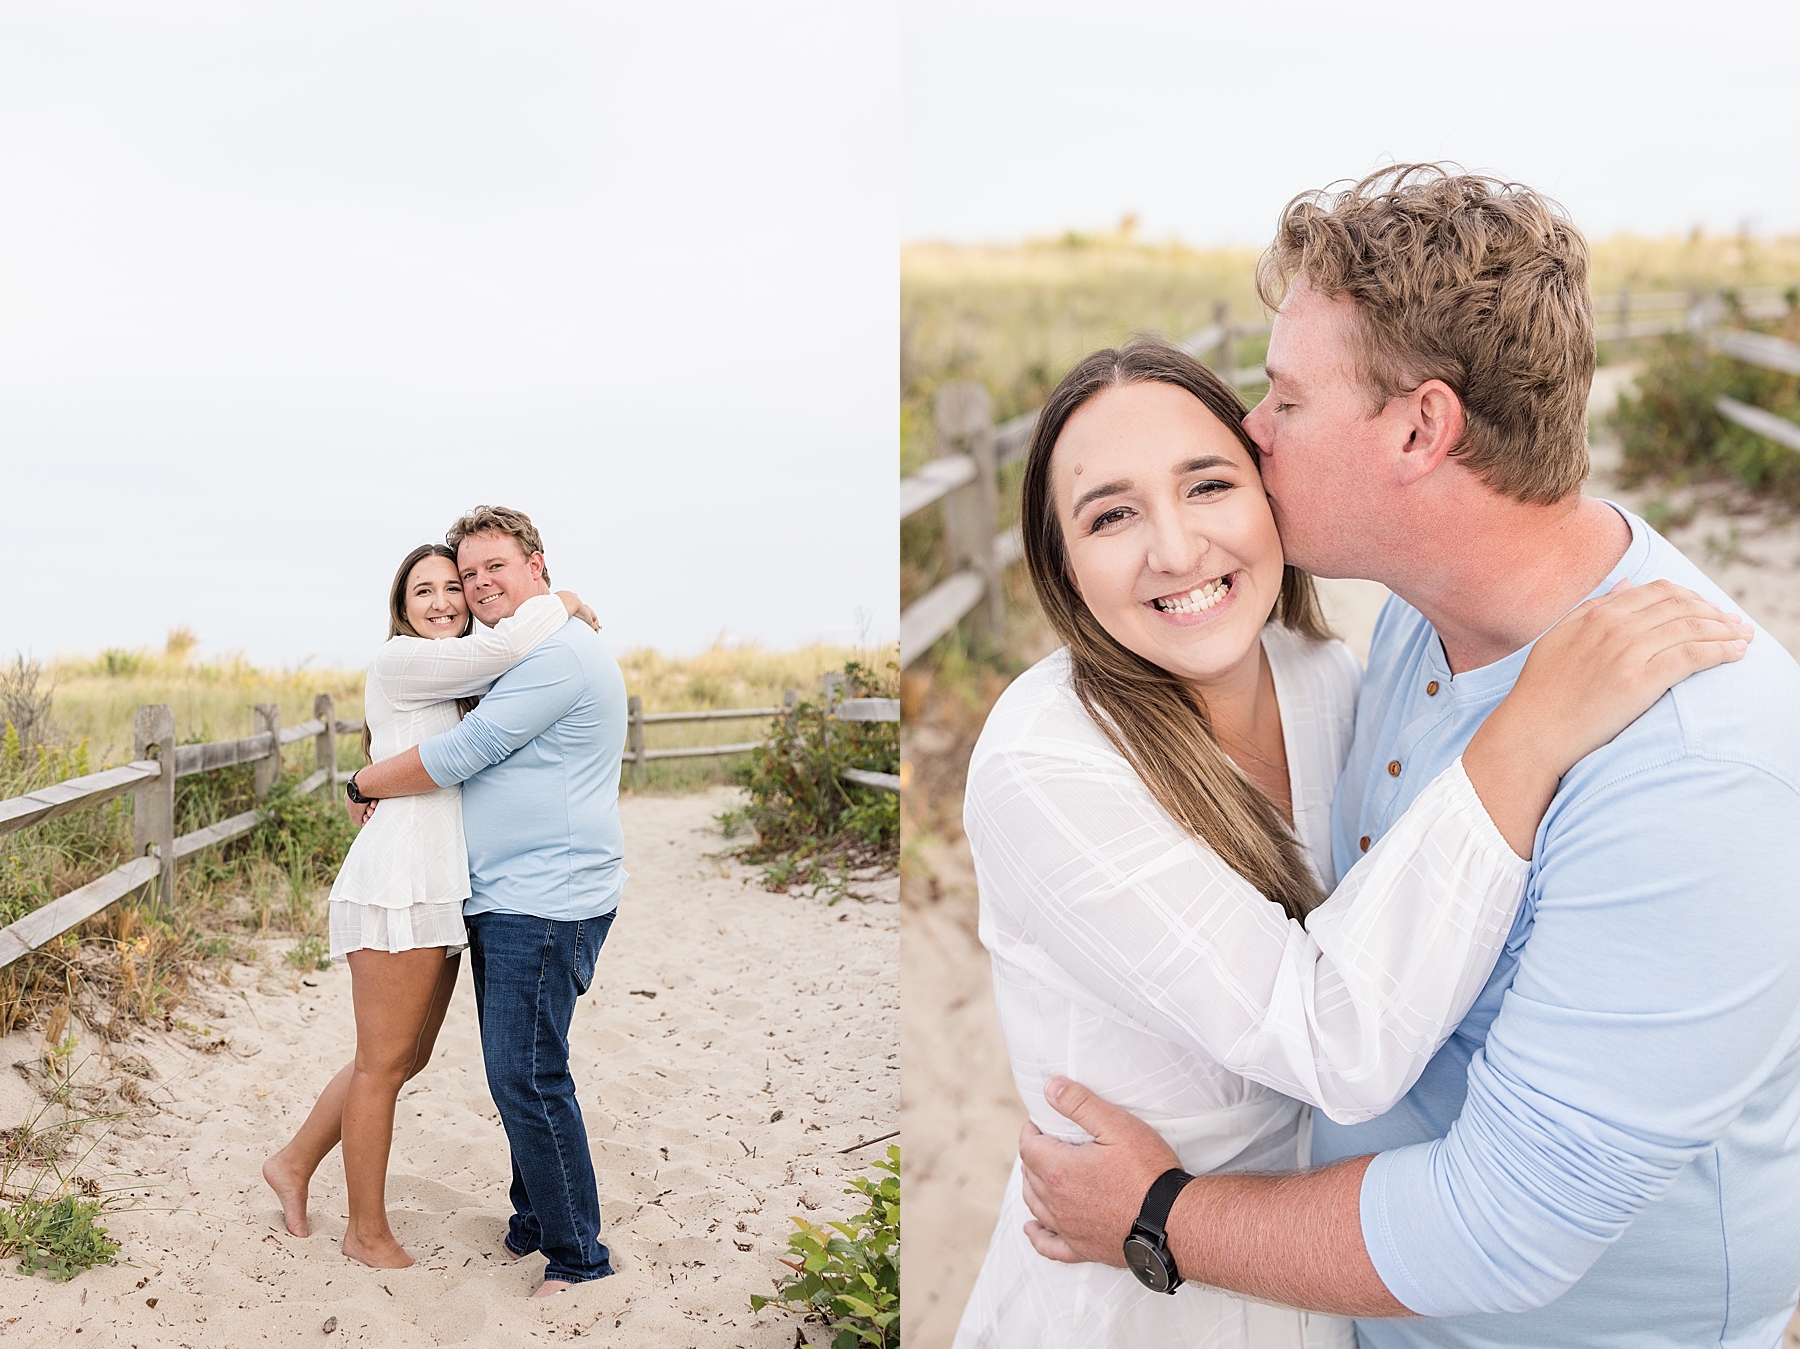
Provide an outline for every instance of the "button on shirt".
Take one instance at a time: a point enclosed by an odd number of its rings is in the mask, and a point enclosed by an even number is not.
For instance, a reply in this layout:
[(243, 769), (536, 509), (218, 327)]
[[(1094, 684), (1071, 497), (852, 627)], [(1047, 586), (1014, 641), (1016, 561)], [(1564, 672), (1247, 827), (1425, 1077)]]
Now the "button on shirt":
[(626, 876), (617, 795), (627, 719), (626, 694), (619, 667), (596, 634), (583, 623), (570, 622), (506, 673), (454, 730), (429, 738), (419, 746), (423, 768), (440, 786), (461, 782), (471, 890), (464, 915), (498, 910), (572, 922), (614, 912)]
[[(1764, 1349), (1779, 1341), (1800, 1287), (1800, 666), (1760, 630), (1743, 661), (1694, 676), (1566, 776), (1538, 832), (1527, 893), (1502, 958), (1474, 1008), (1395, 1110), (1361, 1126), (1314, 1118), (1314, 1163), (1377, 1152), (1360, 1192), (1363, 1234), (1376, 1269), (1400, 1302), (1429, 1319), (1358, 1322), (1362, 1346), (1719, 1346)], [(1424, 617), (1394, 598), (1378, 620), (1358, 708), (1356, 739), (1334, 804), (1334, 857), (1342, 873), (1461, 749), (1514, 682), (1528, 652), (1453, 677)], [(1593, 592), (1667, 577), (1734, 611), (1741, 608), (1642, 521), (1626, 513), (1634, 538), (1623, 560)]]

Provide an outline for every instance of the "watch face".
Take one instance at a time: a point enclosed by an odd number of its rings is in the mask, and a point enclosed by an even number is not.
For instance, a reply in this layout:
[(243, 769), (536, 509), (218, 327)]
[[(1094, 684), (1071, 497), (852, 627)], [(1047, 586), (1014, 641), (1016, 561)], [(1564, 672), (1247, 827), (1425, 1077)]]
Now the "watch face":
[(1124, 1253), (1128, 1268), (1145, 1287), (1153, 1291), (1162, 1292), (1171, 1292), (1171, 1272), (1167, 1266), (1162, 1252), (1147, 1239), (1134, 1233), (1124, 1244)]

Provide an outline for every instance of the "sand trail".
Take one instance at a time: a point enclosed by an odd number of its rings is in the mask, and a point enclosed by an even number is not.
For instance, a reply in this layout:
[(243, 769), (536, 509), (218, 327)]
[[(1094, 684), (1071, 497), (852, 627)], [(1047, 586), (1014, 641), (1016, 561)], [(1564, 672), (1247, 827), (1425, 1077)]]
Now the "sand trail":
[[(419, 1262), (407, 1271), (369, 1271), (338, 1252), (346, 1211), (341, 1161), (334, 1152), (313, 1181), (310, 1239), (288, 1236), (259, 1166), (289, 1135), (353, 1045), (348, 973), (340, 967), (299, 978), (277, 959), (239, 966), (176, 1013), (195, 1027), (112, 1047), (152, 1062), (155, 1108), (116, 1126), (78, 1171), (107, 1187), (142, 1186), (143, 1208), (110, 1218), (122, 1262), (58, 1285), (0, 1268), (0, 1337), (10, 1346), (230, 1346), (272, 1344), (504, 1346), (570, 1340), (655, 1346), (793, 1346), (793, 1318), (749, 1311), (749, 1294), (769, 1292), (794, 1214), (840, 1218), (857, 1206), (841, 1189), (887, 1146), (840, 1151), (898, 1127), (897, 882), (874, 883), (865, 902), (772, 894), (741, 882), (747, 869), (706, 856), (725, 846), (711, 818), (736, 796), (721, 789), (687, 798), (627, 798), (622, 807), (631, 882), (572, 1029), (573, 1065), (600, 1183), (604, 1230), (618, 1274), (542, 1303), (526, 1297), (543, 1277), (541, 1257), (512, 1261), (499, 1243), (509, 1214), (506, 1141), (485, 1084), (466, 969), (432, 1064), (400, 1095), (388, 1198), (396, 1234)], [(29, 1083), (8, 1071), (0, 1106), (9, 1124), (29, 1106)], [(0, 1040), (0, 1065), (38, 1056), (35, 1034)]]

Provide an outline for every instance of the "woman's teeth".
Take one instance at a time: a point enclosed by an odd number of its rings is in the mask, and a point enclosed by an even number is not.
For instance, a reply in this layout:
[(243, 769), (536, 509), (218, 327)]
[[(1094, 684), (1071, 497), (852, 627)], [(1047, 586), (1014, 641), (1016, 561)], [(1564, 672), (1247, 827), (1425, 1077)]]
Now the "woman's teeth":
[(1158, 599), (1153, 602), (1156, 609), (1166, 613), (1199, 613), (1211, 608), (1229, 593), (1231, 586), (1230, 576), (1226, 576), (1207, 583), (1183, 595)]

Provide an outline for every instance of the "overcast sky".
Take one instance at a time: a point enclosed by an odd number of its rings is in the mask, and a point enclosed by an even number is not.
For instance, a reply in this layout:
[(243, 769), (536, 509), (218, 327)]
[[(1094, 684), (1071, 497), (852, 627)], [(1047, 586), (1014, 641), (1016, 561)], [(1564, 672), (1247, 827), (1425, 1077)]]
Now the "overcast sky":
[(1588, 0), (1513, 0), (1505, 4), (1458, 4), (1435, 0), (1285, 0), (1279, 5), (1070, 0), (909, 0), (900, 11), (905, 190), (899, 196), (901, 237), (992, 241), (1113, 226), (1126, 211), (1139, 214), (1144, 233), (1202, 244), (1265, 244), (1281, 205), (1296, 193), (1401, 160), (1446, 159), (1528, 183), (1559, 198), (1590, 235), (1708, 230), (1800, 231), (1799, 7), (1793, 0), (1617, 3)]
[(159, 644), (171, 625), (191, 625), (209, 654), (236, 647), (265, 662), (364, 662), (385, 631), (385, 591), (400, 555), (479, 501), (525, 508), (545, 533), (554, 578), (592, 600), (614, 645), (695, 651), (720, 634), (775, 645), (891, 638), (897, 630), (893, 10), (859, 3), (649, 5), (458, 1), (0, 0), (0, 508), (14, 581), (0, 618), (0, 654)]

